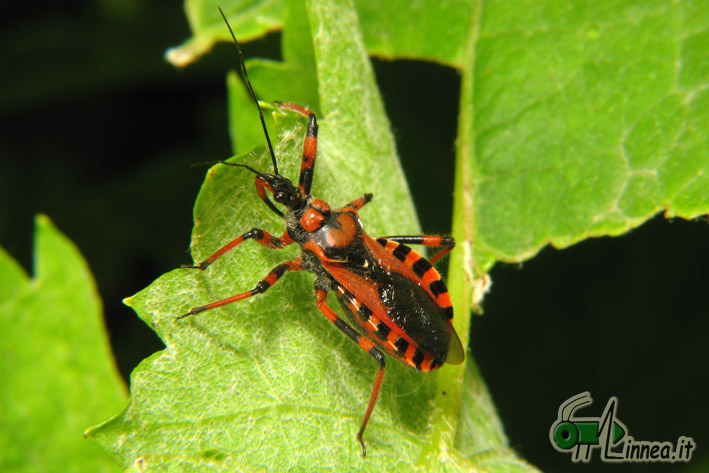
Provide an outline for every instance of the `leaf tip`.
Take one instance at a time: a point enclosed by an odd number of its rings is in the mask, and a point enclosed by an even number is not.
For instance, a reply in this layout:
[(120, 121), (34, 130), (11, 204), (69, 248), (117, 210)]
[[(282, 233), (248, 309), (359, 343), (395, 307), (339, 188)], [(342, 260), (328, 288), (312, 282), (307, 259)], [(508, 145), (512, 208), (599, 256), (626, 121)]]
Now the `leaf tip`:
[(45, 214), (37, 214), (35, 218), (35, 223), (37, 227), (46, 227), (51, 226), (53, 225), (51, 219)]
[(127, 306), (132, 308), (135, 309), (135, 301), (136, 295), (132, 295), (134, 296), (125, 297), (127, 298), (122, 299), (122, 303)]
[(174, 66), (178, 68), (186, 67), (197, 60), (211, 49), (215, 42), (211, 37), (196, 36), (179, 46), (169, 48), (164, 55), (164, 59), (169, 62)]
[(86, 439), (94, 439), (93, 433), (94, 429), (94, 427), (90, 427), (86, 429), (85, 429), (82, 435)]

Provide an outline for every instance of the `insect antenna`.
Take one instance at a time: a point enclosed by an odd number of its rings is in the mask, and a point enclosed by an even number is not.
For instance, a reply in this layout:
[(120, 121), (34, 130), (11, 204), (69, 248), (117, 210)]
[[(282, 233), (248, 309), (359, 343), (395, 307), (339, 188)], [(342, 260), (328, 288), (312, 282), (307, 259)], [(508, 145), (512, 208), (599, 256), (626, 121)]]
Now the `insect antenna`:
[(211, 160), (209, 161), (205, 161), (193, 163), (191, 165), (192, 167), (211, 166), (218, 164), (241, 167), (246, 169), (258, 175), (259, 176), (263, 176), (264, 174), (260, 172), (245, 164), (239, 163), (235, 163), (229, 162), (225, 160)]
[(258, 175), (259, 176), (264, 176), (262, 173), (254, 169), (247, 165), (240, 163), (233, 163), (225, 161), (220, 161), (218, 162), (224, 165), (235, 166), (245, 168), (250, 171)]
[(195, 162), (190, 164), (191, 167), (210, 167), (214, 165), (219, 164), (223, 162), (222, 160), (208, 160), (210, 161), (205, 161)]
[(220, 5), (218, 8), (220, 13), (226, 24), (238, 52), (240, 61), (241, 67), (247, 88), (258, 109), (259, 116), (266, 139), (269, 151), (272, 161), (275, 175), (279, 175), (276, 158), (271, 142), (261, 108), (257, 97), (250, 82), (246, 69), (244, 56), (239, 44), (231, 27)]

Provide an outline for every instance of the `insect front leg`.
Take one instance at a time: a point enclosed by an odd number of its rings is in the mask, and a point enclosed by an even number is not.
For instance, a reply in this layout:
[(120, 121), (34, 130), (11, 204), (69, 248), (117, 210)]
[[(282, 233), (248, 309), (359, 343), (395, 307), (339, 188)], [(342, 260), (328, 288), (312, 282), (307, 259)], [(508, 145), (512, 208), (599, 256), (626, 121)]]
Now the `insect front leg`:
[(343, 332), (361, 348), (372, 356), (379, 364), (379, 368), (372, 391), (367, 409), (364, 416), (362, 423), (356, 437), (362, 448), (362, 456), (366, 456), (366, 447), (362, 437), (376, 402), (382, 382), (385, 369), (385, 358), (381, 351), (375, 347), (373, 342), (360, 334), (344, 321), (328, 306), (326, 301), (327, 291), (318, 288), (316, 283), (315, 293), (317, 307), (335, 326)]
[(216, 260), (224, 254), (246, 240), (251, 239), (264, 246), (271, 249), (280, 249), (292, 243), (293, 243), (287, 231), (280, 237), (275, 237), (262, 229), (252, 228), (252, 229), (225, 245), (205, 260), (196, 265), (183, 265), (182, 268), (187, 268), (204, 270)]
[(367, 193), (345, 205), (346, 208), (351, 208), (355, 210), (359, 210), (365, 205), (371, 201), (374, 195), (370, 193)]
[(302, 270), (302, 260), (299, 258), (279, 264), (251, 290), (223, 299), (201, 306), (192, 308), (188, 312), (177, 317), (177, 319), (180, 319), (235, 302), (263, 293), (276, 283), (287, 271)]
[(299, 180), (299, 188), (304, 195), (309, 195), (311, 189), (314, 171), (315, 162), (317, 155), (317, 144), (318, 126), (315, 114), (306, 107), (292, 103), (278, 102), (273, 102), (273, 105), (282, 110), (289, 110), (300, 114), (308, 118), (309, 121), (303, 148), (301, 168)]
[(391, 236), (381, 237), (381, 238), (398, 243), (405, 244), (418, 244), (430, 247), (436, 247), (443, 246), (444, 248), (427, 260), (432, 264), (440, 259), (452, 250), (455, 246), (455, 241), (454, 237), (433, 235), (415, 235), (413, 236)]

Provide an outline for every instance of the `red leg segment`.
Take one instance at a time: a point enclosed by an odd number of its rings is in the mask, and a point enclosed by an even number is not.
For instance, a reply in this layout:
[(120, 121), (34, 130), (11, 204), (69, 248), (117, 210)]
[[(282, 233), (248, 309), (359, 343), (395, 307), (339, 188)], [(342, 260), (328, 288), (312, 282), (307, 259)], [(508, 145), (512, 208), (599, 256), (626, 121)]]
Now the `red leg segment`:
[(317, 140), (318, 126), (315, 114), (306, 107), (291, 103), (277, 102), (272, 103), (280, 109), (293, 111), (309, 118), (308, 127), (304, 142), (300, 175), (299, 180), (299, 188), (304, 195), (309, 195), (312, 184), (315, 162), (317, 155)]
[(371, 193), (367, 193), (345, 205), (345, 207), (354, 209), (355, 210), (359, 210), (365, 205), (371, 201), (373, 196)]
[(320, 289), (315, 289), (317, 307), (335, 326), (343, 332), (361, 348), (371, 355), (379, 364), (379, 368), (370, 398), (369, 403), (360, 428), (356, 437), (362, 448), (362, 456), (366, 456), (366, 447), (362, 437), (376, 402), (382, 382), (385, 368), (385, 359), (383, 354), (375, 346), (373, 342), (360, 334), (344, 321), (327, 305), (326, 298), (327, 292)]
[(254, 289), (223, 299), (201, 306), (195, 307), (186, 313), (176, 317), (179, 319), (212, 309), (226, 305), (264, 292), (272, 286), (288, 271), (298, 270), (302, 269), (302, 260), (299, 258), (279, 264), (269, 274), (256, 285)]
[(308, 109), (310, 108), (298, 104), (287, 102), (274, 101), (273, 105), (281, 110), (289, 110), (300, 114), (306, 117), (308, 117), (314, 113)]
[(427, 260), (432, 264), (440, 259), (452, 250), (455, 246), (455, 242), (454, 237), (430, 235), (424, 235), (420, 236), (387, 236), (381, 238), (403, 244), (418, 244), (431, 247), (445, 246), (443, 249)]
[(279, 238), (274, 237), (267, 232), (257, 228), (252, 229), (222, 247), (208, 258), (197, 265), (183, 265), (182, 268), (187, 268), (204, 270), (217, 259), (227, 252), (248, 239), (253, 239), (258, 243), (266, 247), (273, 249), (280, 249), (287, 245), (293, 243), (287, 231)]

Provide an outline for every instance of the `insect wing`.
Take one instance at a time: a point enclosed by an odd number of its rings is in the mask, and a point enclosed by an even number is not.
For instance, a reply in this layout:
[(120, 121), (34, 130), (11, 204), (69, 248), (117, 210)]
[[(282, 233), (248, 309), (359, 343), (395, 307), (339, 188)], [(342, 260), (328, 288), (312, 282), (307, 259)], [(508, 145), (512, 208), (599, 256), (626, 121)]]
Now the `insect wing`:
[(450, 342), (447, 355), (446, 362), (447, 363), (455, 365), (462, 363), (464, 361), (465, 357), (463, 346), (457, 333), (451, 324), (449, 324), (450, 330)]
[[(391, 242), (381, 238), (375, 241), (365, 233), (363, 240), (365, 244), (378, 261), (389, 273), (401, 275), (416, 285), (428, 294), (440, 310), (431, 311), (428, 315), (441, 314), (446, 323), (445, 330), (448, 334), (447, 349), (444, 362), (452, 364), (461, 364), (464, 360), (464, 350), (457, 334), (452, 325), (453, 317), (453, 309), (447, 289), (440, 275), (425, 258), (409, 247), (403, 244)], [(412, 333), (416, 328), (412, 328)]]
[[(456, 364), (463, 361), (464, 353), (459, 339), (449, 320), (452, 313), (452, 307), (439, 305), (433, 293), (413, 271), (375, 241), (364, 234), (366, 248), (372, 255), (372, 260), (376, 262), (363, 271), (361, 267), (351, 267), (346, 264), (324, 263), (324, 267), (337, 282), (338, 298), (342, 306), (373, 340), (381, 345), (390, 353), (413, 367), (427, 371), (436, 368), (443, 362)], [(427, 277), (439, 281), (440, 277), (434, 269)], [(440, 281), (435, 287), (445, 291), (445, 285)], [(422, 258), (414, 252), (416, 260)]]

